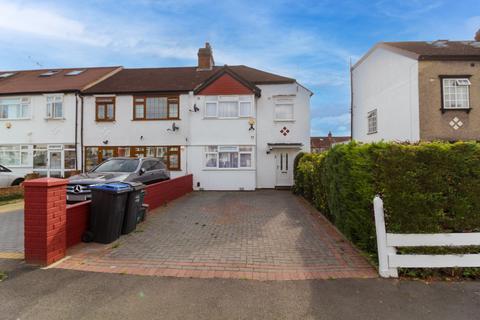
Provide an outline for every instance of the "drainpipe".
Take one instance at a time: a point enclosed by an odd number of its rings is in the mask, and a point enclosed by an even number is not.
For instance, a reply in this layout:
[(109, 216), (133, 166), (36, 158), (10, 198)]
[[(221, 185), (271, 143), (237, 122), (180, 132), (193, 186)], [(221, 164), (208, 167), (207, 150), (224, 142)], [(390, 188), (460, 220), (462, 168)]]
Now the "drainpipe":
[(80, 129), (80, 143), (81, 153), (80, 151), (81, 159), (81, 171), (84, 172), (84, 127), (84, 99), (83, 95), (80, 95), (81, 103), (81, 115), (80, 124), (81, 122)]
[(78, 92), (76, 92), (75, 95), (75, 139), (75, 151), (76, 151), (75, 155), (77, 159), (76, 158), (75, 165), (75, 170), (78, 170), (78, 129)]

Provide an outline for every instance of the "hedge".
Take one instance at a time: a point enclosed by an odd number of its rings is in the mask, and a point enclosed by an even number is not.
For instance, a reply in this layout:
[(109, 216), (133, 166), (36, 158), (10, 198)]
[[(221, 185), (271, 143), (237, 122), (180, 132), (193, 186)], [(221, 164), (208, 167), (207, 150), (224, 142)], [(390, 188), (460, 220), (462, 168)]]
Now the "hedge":
[(372, 201), (375, 194), (380, 194), (384, 201), (386, 225), (389, 232), (406, 233), (474, 232), (480, 230), (480, 144), (472, 142), (447, 143), (441, 142), (414, 144), (383, 143), (361, 144), (353, 142), (344, 145), (337, 145), (329, 151), (319, 154), (305, 154), (299, 159), (295, 174), (295, 183), (294, 192), (303, 196), (334, 223), (342, 233), (361, 249), (376, 259), (376, 242)]

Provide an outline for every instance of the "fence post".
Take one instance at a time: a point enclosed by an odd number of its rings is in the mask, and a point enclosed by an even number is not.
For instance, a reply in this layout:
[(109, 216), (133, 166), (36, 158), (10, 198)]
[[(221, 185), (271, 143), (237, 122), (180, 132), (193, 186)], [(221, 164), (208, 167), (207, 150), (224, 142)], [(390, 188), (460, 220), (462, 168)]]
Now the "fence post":
[(388, 257), (388, 253), (395, 253), (395, 248), (387, 246), (386, 231), (384, 214), (383, 201), (377, 194), (373, 199), (376, 232), (379, 267), (379, 273), (381, 277), (398, 277), (398, 273), (396, 268), (389, 268)]
[(42, 178), (38, 179), (30, 180), (24, 182), (25, 195), (24, 216), (25, 259), (27, 263), (44, 265), (48, 265), (59, 260), (65, 256), (66, 248), (66, 188), (67, 180), (63, 179), (47, 178)]

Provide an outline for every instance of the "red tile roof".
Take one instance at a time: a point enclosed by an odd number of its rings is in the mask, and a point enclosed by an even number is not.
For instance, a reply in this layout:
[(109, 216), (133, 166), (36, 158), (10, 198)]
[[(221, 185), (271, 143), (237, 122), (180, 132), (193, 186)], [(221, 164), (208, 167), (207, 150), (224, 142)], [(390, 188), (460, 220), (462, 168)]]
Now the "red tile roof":
[(348, 141), (352, 138), (349, 136), (334, 136), (328, 135), (330, 136), (327, 136), (311, 137), (310, 140), (312, 150), (313, 148), (325, 150), (331, 148), (334, 144)]
[[(86, 90), (85, 93), (124, 93), (147, 92), (185, 92), (192, 91), (218, 72), (225, 67), (216, 66), (209, 70), (197, 70), (197, 67), (146, 68), (134, 69), (124, 69), (106, 80)], [(295, 79), (289, 78), (241, 65), (237, 66), (227, 66), (230, 70), (253, 85), (268, 84), (294, 83)]]
[[(0, 95), (11, 94), (39, 93), (70, 92), (79, 91), (103, 79), (116, 71), (120, 70), (121, 67), (95, 67), (91, 68), (79, 68), (57, 69), (32, 70), (20, 71), (0, 71), (0, 91)], [(77, 75), (68, 75), (66, 74), (75, 70), (85, 70)], [(49, 76), (42, 76), (40, 75), (52, 70), (59, 71)], [(10, 76), (2, 78), (1, 74), (14, 73)]]

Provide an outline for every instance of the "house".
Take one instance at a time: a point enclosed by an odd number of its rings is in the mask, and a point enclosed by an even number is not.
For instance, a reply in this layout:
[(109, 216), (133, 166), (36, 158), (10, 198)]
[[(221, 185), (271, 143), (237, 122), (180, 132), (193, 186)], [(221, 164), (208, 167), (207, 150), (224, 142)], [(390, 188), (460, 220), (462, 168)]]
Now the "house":
[(480, 57), (480, 41), (455, 41), (440, 40), (428, 42), (386, 42), (377, 44), (353, 66), (351, 71), (352, 83), (352, 139), (360, 141), (418, 141), (445, 140), (449, 141), (464, 140), (480, 140)]
[(327, 136), (323, 136), (311, 137), (310, 140), (311, 149), (311, 153), (319, 153), (327, 150), (334, 146), (334, 145), (342, 143), (345, 143), (351, 140), (351, 136), (333, 136), (331, 132), (329, 132)]
[(0, 72), (0, 164), (4, 165), (16, 172), (23, 175), (34, 171), (44, 175), (55, 177), (63, 177), (79, 169), (79, 161), (77, 155), (80, 133), (77, 129), (81, 114), (81, 91), (112, 75), (120, 70), (120, 67), (103, 67), (95, 68), (15, 71), (6, 71)]
[(310, 98), (312, 93), (293, 79), (241, 65), (235, 66), (215, 66), (212, 49), (208, 43), (198, 51), (198, 65), (191, 67), (122, 69), (81, 91), (80, 115), (71, 128), (71, 132), (78, 132), (78, 169), (89, 170), (104, 159), (114, 156), (153, 156), (163, 158), (173, 177), (192, 173), (194, 177), (194, 188), (206, 190), (249, 190), (289, 186), (293, 184), (292, 163), (297, 152), (310, 150)]

